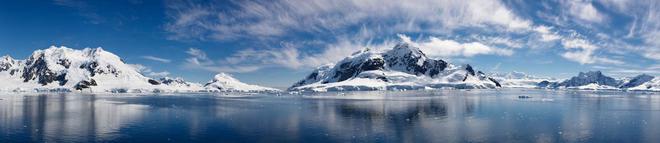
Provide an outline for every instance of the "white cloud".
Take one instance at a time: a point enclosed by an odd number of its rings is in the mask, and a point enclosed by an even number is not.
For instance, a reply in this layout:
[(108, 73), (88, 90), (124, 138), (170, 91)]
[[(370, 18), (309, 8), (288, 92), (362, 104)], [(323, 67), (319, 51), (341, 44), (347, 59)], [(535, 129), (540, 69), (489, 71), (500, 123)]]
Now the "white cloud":
[(548, 42), (558, 40), (562, 37), (552, 31), (552, 27), (544, 26), (545, 25), (540, 25), (533, 28), (533, 30), (539, 34), (540, 34), (541, 38), (540, 40), (546, 42)]
[(462, 43), (452, 40), (448, 40), (442, 39), (435, 37), (429, 37), (429, 40), (426, 41), (416, 42), (411, 41), (410, 37), (400, 34), (399, 36), (402, 40), (404, 42), (410, 43), (418, 47), (427, 55), (433, 57), (441, 57), (445, 58), (461, 56), (466, 57), (471, 57), (477, 55), (498, 55), (509, 56), (513, 54), (513, 51), (509, 49), (494, 48), (483, 44), (478, 42), (474, 42)]
[(183, 66), (186, 68), (199, 69), (216, 72), (249, 72), (258, 70), (264, 67), (249, 65), (242, 65), (227, 63), (222, 63), (216, 62), (207, 57), (207, 54), (203, 51), (199, 49), (195, 48), (188, 48), (190, 49), (186, 52), (189, 56)]
[(600, 48), (583, 39), (577, 38), (572, 39), (566, 39), (562, 40), (562, 44), (567, 51), (560, 56), (570, 60), (577, 62), (581, 64), (592, 64), (596, 63), (605, 64), (623, 64), (623, 61), (617, 60), (601, 57), (595, 56), (595, 51)]
[(208, 58), (205, 52), (200, 50), (201, 49), (193, 48), (188, 48), (190, 49), (185, 52), (190, 55), (190, 57), (186, 59), (186, 62), (192, 65), (201, 66), (214, 64), (214, 62)]
[(171, 61), (171, 60), (163, 58), (152, 56), (141, 56), (141, 58), (154, 61), (165, 63), (170, 63)]
[(645, 51), (643, 55), (644, 56), (647, 58), (651, 59), (660, 60), (660, 49), (651, 47), (647, 47), (648, 50)]
[(499, 29), (512, 31), (529, 29), (531, 22), (517, 16), (503, 4), (499, 1), (491, 0), (414, 0), (410, 1), (388, 0), (342, 0), (338, 1), (316, 0), (276, 0), (272, 1), (233, 1), (235, 7), (222, 9), (217, 7), (215, 2), (199, 3), (172, 1), (168, 3), (168, 16), (172, 20), (165, 25), (165, 29), (171, 33), (170, 38), (175, 39), (211, 39), (222, 40), (245, 37), (258, 38), (267, 38), (280, 36), (293, 32), (299, 32), (335, 35), (339, 33), (351, 33), (350, 27), (367, 24), (371, 27), (376, 26), (388, 27), (384, 30), (390, 33), (411, 32), (422, 30), (433, 33), (447, 33), (457, 28), (468, 27), (481, 27), (485, 30)]
[(227, 63), (221, 63), (210, 59), (205, 52), (199, 49), (195, 48), (189, 48), (186, 52), (189, 56), (183, 66), (184, 68), (199, 69), (216, 72), (249, 72), (258, 70), (264, 67), (249, 65), (242, 65)]
[(582, 20), (595, 23), (603, 22), (606, 18), (606, 16), (598, 11), (593, 5), (591, 1), (572, 0), (571, 0), (564, 1), (565, 4), (568, 9), (568, 13), (572, 16), (581, 20)]
[(170, 75), (170, 73), (166, 71), (162, 71), (164, 72), (151, 72), (147, 73), (147, 76), (154, 77), (165, 77), (169, 75)]

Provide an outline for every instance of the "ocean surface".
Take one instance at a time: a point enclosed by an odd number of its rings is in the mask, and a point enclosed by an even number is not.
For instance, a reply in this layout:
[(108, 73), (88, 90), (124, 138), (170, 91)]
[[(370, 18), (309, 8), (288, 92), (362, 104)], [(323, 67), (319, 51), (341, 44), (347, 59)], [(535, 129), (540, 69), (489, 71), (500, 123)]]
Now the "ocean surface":
[(504, 90), (463, 90), (384, 92), (339, 92), (316, 94), (255, 94), (251, 95), (229, 94), (80, 94), (73, 93), (61, 94), (54, 93), (42, 94), (0, 93), (0, 142), (211, 142), (660, 142), (660, 93), (534, 90), (508, 89)]

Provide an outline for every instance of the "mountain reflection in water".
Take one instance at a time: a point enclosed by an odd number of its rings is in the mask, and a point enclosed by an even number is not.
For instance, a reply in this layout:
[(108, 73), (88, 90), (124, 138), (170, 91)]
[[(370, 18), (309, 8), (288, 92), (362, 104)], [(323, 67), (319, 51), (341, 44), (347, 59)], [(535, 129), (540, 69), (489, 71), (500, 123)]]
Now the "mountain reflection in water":
[[(267, 95), (236, 96), (212, 95), (164, 95), (160, 96), (146, 95), (88, 95), (66, 94), (32, 95), (0, 95), (0, 142), (494, 142), (651, 142), (660, 141), (656, 134), (660, 131), (660, 97), (654, 93), (586, 92), (531, 90), (485, 90), (481, 91), (427, 91), (405, 92), (359, 92), (277, 96)], [(532, 98), (519, 99), (520, 94)]]

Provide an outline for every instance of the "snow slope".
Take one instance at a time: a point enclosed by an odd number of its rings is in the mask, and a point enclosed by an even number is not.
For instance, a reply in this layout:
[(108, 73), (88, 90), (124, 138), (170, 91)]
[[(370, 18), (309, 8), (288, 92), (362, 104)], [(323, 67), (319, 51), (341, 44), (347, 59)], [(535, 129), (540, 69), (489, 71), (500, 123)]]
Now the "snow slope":
[(330, 91), (365, 90), (403, 90), (432, 89), (449, 88), (453, 89), (492, 88), (496, 88), (500, 86), (498, 82), (487, 76), (482, 71), (475, 71), (470, 65), (458, 66), (448, 63), (442, 60), (429, 58), (418, 48), (405, 43), (397, 44), (393, 49), (382, 51), (374, 51), (367, 49), (356, 52), (335, 64), (331, 64), (319, 67), (306, 77), (289, 88), (292, 91), (313, 91), (317, 92)]

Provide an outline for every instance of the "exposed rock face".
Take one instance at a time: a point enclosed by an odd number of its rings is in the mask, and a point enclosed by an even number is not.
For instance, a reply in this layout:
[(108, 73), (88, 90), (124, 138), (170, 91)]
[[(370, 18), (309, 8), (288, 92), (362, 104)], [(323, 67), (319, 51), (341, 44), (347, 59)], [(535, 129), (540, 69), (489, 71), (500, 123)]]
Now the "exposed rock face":
[(545, 88), (554, 88), (559, 86), (557, 82), (543, 81), (541, 83), (540, 81), (537, 85), (538, 87)]
[(3, 56), (0, 60), (0, 72), (6, 71), (9, 70), (17, 64), (16, 60), (9, 56)]
[(170, 85), (174, 85), (187, 86), (191, 86), (191, 83), (188, 82), (181, 78), (176, 78), (162, 77), (164, 78), (160, 78), (159, 81), (161, 84)]
[(611, 77), (606, 76), (601, 73), (603, 72), (597, 71), (590, 71), (585, 73), (580, 71), (579, 75), (563, 82), (559, 83), (559, 86), (569, 87), (580, 86), (586, 85), (594, 83), (594, 84), (612, 86), (616, 86), (620, 84), (620, 81), (617, 80)]
[[(452, 65), (442, 60), (429, 58), (418, 48), (405, 43), (397, 45), (391, 49), (386, 51), (374, 51), (367, 49), (356, 52), (335, 64), (331, 65), (322, 66), (318, 68), (302, 80), (292, 85), (288, 90), (313, 90), (326, 91), (327, 89), (350, 90), (359, 90), (410, 89), (441, 88), (447, 87), (462, 88), (493, 88), (502, 86), (498, 82), (490, 78), (481, 72), (475, 71), (469, 64), (464, 67)], [(378, 82), (376, 83), (365, 83), (367, 82)]]
[(95, 80), (91, 79), (90, 81), (86, 81), (86, 80), (81, 81), (74, 86), (75, 89), (78, 90), (82, 90), (88, 88), (90, 88), (92, 86), (97, 86), (97, 84)]
[(408, 44), (403, 43), (396, 46), (391, 50), (386, 52), (383, 56), (385, 58), (390, 69), (399, 71), (403, 71), (410, 74), (417, 75), (426, 75), (430, 77), (433, 77), (439, 73), (440, 71), (444, 71), (449, 64), (442, 60), (437, 60), (428, 58), (419, 48), (413, 47)]
[(160, 85), (160, 81), (159, 83), (158, 81), (151, 79), (146, 80), (149, 81), (147, 82), (153, 85)]
[[(38, 84), (46, 85), (55, 81), (59, 82), (59, 85), (65, 85), (68, 80), (65, 78), (67, 73), (65, 72), (55, 73), (53, 70), (49, 69), (48, 63), (46, 61), (45, 56), (43, 52), (35, 52), (26, 62), (23, 72), (22, 77), (26, 83), (31, 80), (37, 80)], [(62, 59), (58, 59), (58, 62), (54, 63), (67, 68), (70, 66), (70, 62), (62, 62), (68, 60)]]
[(576, 76), (564, 81), (560, 82), (554, 82), (544, 81), (539, 83), (537, 87), (544, 88), (581, 88), (584, 86), (589, 86), (584, 88), (592, 88), (591, 86), (601, 86), (598, 88), (617, 88), (622, 82), (611, 77), (606, 76), (601, 73), (603, 72), (597, 71), (590, 71), (588, 72), (581, 72)]

